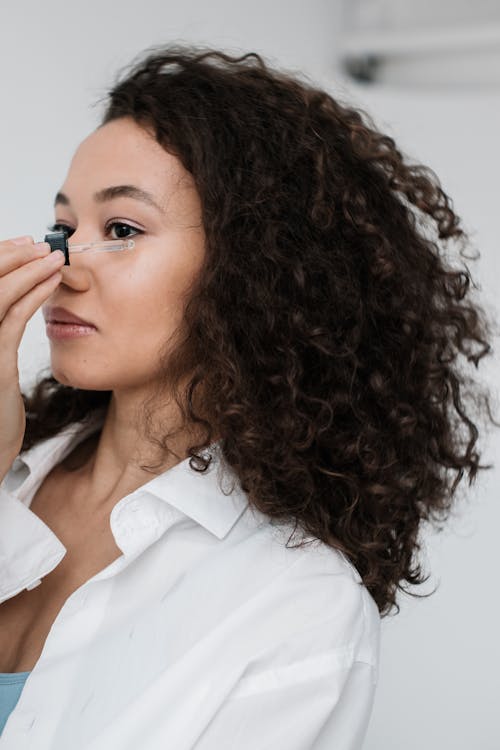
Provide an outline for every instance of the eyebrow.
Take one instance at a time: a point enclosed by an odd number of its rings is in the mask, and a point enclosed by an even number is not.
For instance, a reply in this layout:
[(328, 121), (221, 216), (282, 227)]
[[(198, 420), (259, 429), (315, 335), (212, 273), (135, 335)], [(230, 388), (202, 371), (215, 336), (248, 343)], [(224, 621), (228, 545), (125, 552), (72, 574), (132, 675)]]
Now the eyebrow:
[[(129, 197), (143, 202), (154, 207), (161, 213), (163, 212), (150, 193), (134, 185), (116, 185), (107, 187), (94, 193), (94, 201), (98, 203), (103, 203), (118, 197)], [(62, 192), (57, 192), (54, 202), (54, 207), (58, 204), (69, 206), (71, 205), (70, 201), (67, 195)]]

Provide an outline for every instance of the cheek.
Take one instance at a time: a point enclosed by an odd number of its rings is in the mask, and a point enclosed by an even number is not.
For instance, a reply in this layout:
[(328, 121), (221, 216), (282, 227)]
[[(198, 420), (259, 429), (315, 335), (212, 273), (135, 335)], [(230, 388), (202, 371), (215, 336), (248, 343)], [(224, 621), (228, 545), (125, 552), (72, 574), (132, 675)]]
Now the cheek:
[(99, 312), (95, 318), (99, 330), (95, 337), (72, 347), (54, 347), (52, 357), (53, 373), (60, 382), (87, 389), (112, 390), (119, 387), (133, 386), (148, 380), (156, 370), (160, 351), (168, 340), (175, 346), (175, 334), (181, 325), (186, 293), (200, 267), (191, 261), (181, 263), (164, 260), (162, 264), (155, 264), (141, 260), (129, 272), (122, 274), (101, 275), (102, 285), (97, 293)]
[(135, 352), (143, 347), (145, 355), (150, 348), (157, 352), (159, 344), (168, 338), (181, 323), (186, 291), (192, 282), (197, 269), (192, 262), (175, 262), (166, 258), (162, 263), (143, 262), (137, 264), (126, 276), (116, 280), (112, 287), (106, 293), (109, 303), (106, 307), (106, 320), (109, 324), (109, 332), (116, 345), (125, 348), (129, 347)]

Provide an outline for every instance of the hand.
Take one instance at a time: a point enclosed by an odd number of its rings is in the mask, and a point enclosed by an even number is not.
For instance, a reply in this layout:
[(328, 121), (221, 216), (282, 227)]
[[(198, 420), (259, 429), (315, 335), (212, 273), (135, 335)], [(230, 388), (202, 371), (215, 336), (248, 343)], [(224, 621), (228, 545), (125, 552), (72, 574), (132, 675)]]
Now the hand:
[(64, 254), (60, 251), (51, 252), (49, 242), (35, 244), (31, 236), (0, 241), (0, 474), (2, 478), (20, 451), (22, 446), (26, 425), (26, 415), (19, 383), (18, 360), (18, 349), (28, 321), (56, 288), (62, 277), (60, 269), (64, 262)]

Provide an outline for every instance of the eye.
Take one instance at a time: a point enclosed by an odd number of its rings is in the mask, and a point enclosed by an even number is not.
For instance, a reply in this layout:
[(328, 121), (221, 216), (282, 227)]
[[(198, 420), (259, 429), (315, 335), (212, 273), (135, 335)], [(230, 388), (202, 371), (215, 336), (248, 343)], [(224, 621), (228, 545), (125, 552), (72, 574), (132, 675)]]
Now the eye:
[[(125, 228), (126, 233), (122, 233), (122, 229), (118, 230), (117, 236), (110, 238), (113, 239), (126, 239), (134, 235), (129, 234), (127, 230), (131, 230), (136, 234), (143, 234), (144, 232), (124, 222), (120, 222), (112, 221), (107, 224), (105, 228), (105, 234), (108, 235), (112, 227), (116, 227)], [(75, 230), (70, 227), (69, 226), (59, 222), (47, 226), (47, 229), (52, 232), (63, 231), (63, 230), (67, 232), (69, 239)]]
[[(126, 239), (137, 234), (143, 234), (143, 231), (136, 228), (126, 223), (122, 222), (109, 222), (106, 226), (106, 234), (109, 234), (111, 227), (119, 227), (120, 231), (117, 230), (117, 237), (113, 237), (113, 239)], [(134, 234), (129, 233), (130, 229)], [(123, 228), (126, 231), (123, 234)]]

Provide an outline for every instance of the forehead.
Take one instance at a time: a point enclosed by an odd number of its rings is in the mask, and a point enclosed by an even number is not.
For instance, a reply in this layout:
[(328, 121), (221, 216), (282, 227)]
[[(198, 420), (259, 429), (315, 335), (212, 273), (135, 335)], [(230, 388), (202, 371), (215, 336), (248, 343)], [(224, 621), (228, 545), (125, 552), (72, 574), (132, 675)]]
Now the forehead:
[(108, 185), (135, 184), (154, 194), (158, 203), (166, 210), (174, 195), (182, 192), (183, 200), (196, 201), (196, 192), (193, 177), (183, 166), (181, 161), (174, 155), (165, 150), (155, 139), (152, 133), (139, 125), (131, 118), (120, 118), (97, 128), (78, 145), (70, 164), (63, 191), (70, 194), (76, 189), (81, 190), (88, 189), (89, 193)]

